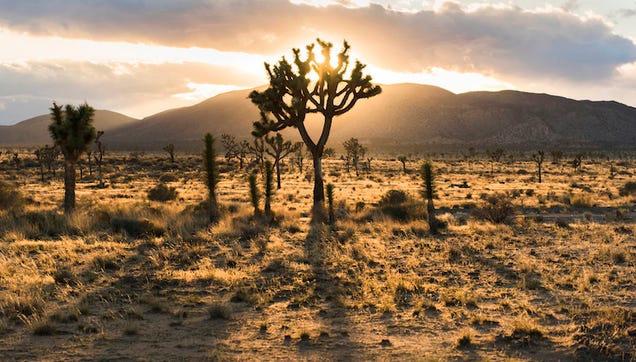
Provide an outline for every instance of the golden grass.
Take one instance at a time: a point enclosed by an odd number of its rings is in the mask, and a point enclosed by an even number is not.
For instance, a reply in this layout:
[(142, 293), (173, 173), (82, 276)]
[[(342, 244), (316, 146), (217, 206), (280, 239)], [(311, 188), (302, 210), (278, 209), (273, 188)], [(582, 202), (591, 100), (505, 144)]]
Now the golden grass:
[[(111, 187), (93, 190), (90, 183), (78, 183), (78, 213), (66, 219), (57, 208), (63, 194), (60, 179), (41, 185), (32, 169), (20, 188), (34, 198), (18, 213), (0, 212), (0, 332), (0, 355), (15, 359), (63, 358), (58, 349), (86, 359), (133, 358), (140, 353), (150, 359), (344, 359), (362, 360), (405, 359), (565, 360), (590, 357), (598, 359), (636, 357), (636, 349), (633, 337), (636, 263), (633, 196), (620, 196), (617, 191), (632, 175), (623, 170), (610, 180), (601, 164), (588, 164), (582, 174), (548, 164), (542, 185), (518, 174), (518, 169), (534, 170), (528, 161), (501, 165), (492, 177), (487, 163), (438, 160), (438, 218), (448, 226), (437, 236), (430, 235), (425, 219), (418, 217), (401, 222), (382, 212), (375, 204), (390, 190), (405, 190), (419, 204), (420, 179), (414, 174), (403, 175), (398, 161), (373, 160), (374, 173), (357, 178), (344, 172), (340, 160), (325, 162), (327, 180), (336, 184), (336, 226), (311, 226), (308, 221), (312, 184), (297, 173), (284, 173), (282, 190), (275, 193), (273, 203), (275, 217), (271, 225), (253, 217), (242, 172), (223, 174), (219, 193), (224, 209), (220, 223), (209, 226), (199, 205), (206, 195), (197, 173), (197, 157), (179, 157), (180, 170), (168, 185), (176, 187), (181, 199), (164, 203), (146, 200), (146, 192), (163, 173), (154, 169), (163, 162), (153, 156), (125, 163), (114, 153), (106, 177)], [(481, 196), (506, 191), (519, 213), (506, 224), (495, 224), (473, 217)], [(456, 187), (465, 181), (470, 188)]]

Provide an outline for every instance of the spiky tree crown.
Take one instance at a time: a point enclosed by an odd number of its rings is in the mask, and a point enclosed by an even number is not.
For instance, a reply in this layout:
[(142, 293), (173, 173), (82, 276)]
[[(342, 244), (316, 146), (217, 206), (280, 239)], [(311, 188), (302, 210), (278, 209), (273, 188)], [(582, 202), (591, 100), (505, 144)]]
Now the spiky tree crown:
[(52, 122), (49, 126), (49, 132), (56, 146), (58, 146), (66, 159), (72, 162), (77, 162), (83, 152), (87, 151), (88, 145), (96, 138), (96, 131), (92, 124), (95, 111), (92, 107), (85, 103), (79, 106), (67, 105), (63, 108), (54, 102), (50, 109)]

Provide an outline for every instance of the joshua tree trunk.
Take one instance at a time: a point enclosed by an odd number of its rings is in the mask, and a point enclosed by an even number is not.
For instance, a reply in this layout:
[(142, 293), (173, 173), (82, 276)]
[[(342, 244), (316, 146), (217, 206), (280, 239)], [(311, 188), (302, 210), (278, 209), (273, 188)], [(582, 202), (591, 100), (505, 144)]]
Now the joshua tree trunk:
[(280, 160), (277, 162), (276, 163), (277, 181), (277, 189), (281, 189), (281, 175), (280, 164)]
[(98, 165), (98, 174), (99, 182), (98, 187), (100, 188), (104, 188), (105, 186), (103, 181), (103, 177), (101, 161)]
[(432, 198), (427, 198), (427, 206), (428, 222), (430, 230), (432, 234), (436, 234), (438, 230), (437, 229), (437, 222), (435, 216), (435, 210)]
[(66, 214), (73, 212), (75, 205), (75, 182), (76, 176), (75, 163), (67, 160), (65, 163), (65, 173), (64, 177), (65, 187), (64, 210)]
[(324, 203), (325, 198), (324, 191), (324, 187), (322, 171), (322, 160), (318, 153), (312, 153), (314, 169), (314, 182), (313, 199), (314, 203), (312, 211), (313, 221), (318, 222), (322, 222), (325, 220)]

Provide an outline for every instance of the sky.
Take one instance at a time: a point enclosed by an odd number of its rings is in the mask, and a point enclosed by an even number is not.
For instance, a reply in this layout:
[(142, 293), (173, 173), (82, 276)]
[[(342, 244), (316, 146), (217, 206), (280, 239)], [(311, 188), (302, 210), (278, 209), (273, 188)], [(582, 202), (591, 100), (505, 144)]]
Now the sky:
[(456, 0), (179, 0), (0, 0), (0, 125), (12, 124), (47, 112), (52, 102), (77, 104), (87, 102), (95, 108), (112, 110), (140, 118), (171, 108), (191, 105), (223, 92), (267, 84), (263, 62), (275, 63), (282, 56), (291, 57), (291, 48), (301, 48), (318, 38), (333, 42), (337, 51), (345, 38), (351, 45), (352, 57), (368, 65), (366, 71), (380, 84), (411, 82), (436, 85), (457, 93), (481, 90), (495, 91), (509, 89), (558, 95), (576, 99), (614, 100), (636, 107), (636, 0), (484, 0), (480, 1)]

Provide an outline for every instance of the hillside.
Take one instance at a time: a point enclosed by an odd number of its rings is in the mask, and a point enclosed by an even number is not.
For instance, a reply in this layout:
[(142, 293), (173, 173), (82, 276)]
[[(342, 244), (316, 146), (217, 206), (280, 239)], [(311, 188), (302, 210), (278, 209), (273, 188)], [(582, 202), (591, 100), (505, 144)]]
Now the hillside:
[[(454, 93), (433, 86), (410, 84), (384, 85), (382, 94), (372, 99), (360, 101), (355, 108), (335, 121), (329, 144), (336, 145), (351, 137), (356, 137), (365, 142), (377, 145), (474, 145), (478, 146), (501, 145), (525, 147), (542, 146), (577, 147), (631, 147), (636, 136), (636, 109), (616, 102), (579, 101), (555, 96), (514, 91)], [(222, 94), (193, 106), (162, 112), (110, 133), (108, 141), (133, 146), (140, 140), (150, 140), (158, 144), (198, 141), (206, 131), (215, 134), (229, 133), (241, 138), (248, 138), (252, 122), (258, 118), (258, 111), (247, 98), (250, 89)], [(322, 127), (322, 121), (310, 122), (309, 129)], [(297, 137), (295, 130), (289, 130), (288, 135)]]
[[(49, 144), (52, 142), (48, 131), (48, 126), (51, 122), (50, 115), (42, 115), (23, 121), (11, 126), (0, 126), (0, 145), (36, 145)], [(96, 110), (94, 124), (97, 130), (102, 130), (107, 133), (114, 129), (133, 124), (137, 120), (119, 113), (105, 110)]]
[[(519, 147), (600, 148), (606, 147), (631, 148), (636, 138), (636, 109), (616, 102), (579, 101), (556, 96), (515, 91), (453, 93), (437, 87), (415, 84), (384, 85), (382, 94), (369, 100), (361, 100), (352, 111), (335, 120), (329, 144), (334, 147), (350, 137), (357, 137), (363, 142), (378, 147), (397, 147), (427, 145), (463, 147), (469, 145), (486, 147), (496, 145)], [(198, 142), (207, 131), (219, 136), (225, 133), (249, 139), (252, 122), (258, 119), (258, 110), (248, 99), (249, 90), (239, 90), (222, 94), (195, 105), (161, 112), (137, 122), (128, 118), (107, 128), (97, 122), (98, 128), (106, 130), (105, 140), (113, 146), (126, 149), (149, 148), (157, 149), (168, 143), (174, 143), (183, 148), (192, 148), (192, 142)], [(47, 116), (41, 116), (0, 130), (0, 144), (41, 138), (48, 139), (46, 131)], [(312, 120), (307, 127), (314, 132), (322, 126), (322, 120)], [(288, 130), (284, 134), (298, 139), (296, 130)]]

